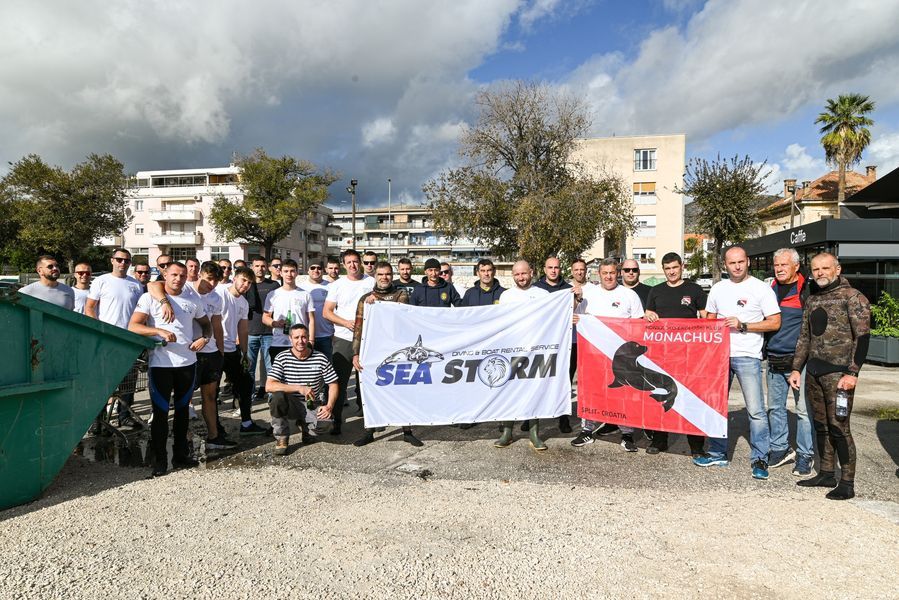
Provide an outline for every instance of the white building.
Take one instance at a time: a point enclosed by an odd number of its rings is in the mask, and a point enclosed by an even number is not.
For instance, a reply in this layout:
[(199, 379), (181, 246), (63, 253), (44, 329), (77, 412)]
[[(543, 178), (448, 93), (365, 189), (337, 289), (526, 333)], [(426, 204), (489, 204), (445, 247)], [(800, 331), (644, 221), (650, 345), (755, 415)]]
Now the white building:
[[(238, 187), (239, 168), (233, 165), (228, 167), (184, 170), (140, 171), (134, 177), (126, 211), (133, 220), (121, 236), (99, 240), (103, 246), (122, 246), (130, 250), (134, 256), (148, 260), (152, 266), (159, 254), (168, 254), (179, 260), (194, 257), (201, 261), (227, 258), (232, 260), (247, 259), (262, 253), (261, 247), (217, 238), (208, 219), (213, 203), (220, 196), (239, 201), (244, 197)], [(328, 207), (317, 207), (312, 220), (298, 219), (289, 235), (274, 246), (273, 255), (283, 259), (292, 258), (305, 267), (309, 261), (319, 260), (340, 251), (327, 245), (327, 237), (338, 233), (340, 229), (328, 224), (333, 213)]]

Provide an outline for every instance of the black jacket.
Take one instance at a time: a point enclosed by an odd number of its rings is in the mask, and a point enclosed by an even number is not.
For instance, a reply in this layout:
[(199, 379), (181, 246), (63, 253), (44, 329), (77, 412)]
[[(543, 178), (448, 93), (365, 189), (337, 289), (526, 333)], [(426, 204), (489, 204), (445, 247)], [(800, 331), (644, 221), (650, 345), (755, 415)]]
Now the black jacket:
[(474, 287), (467, 289), (462, 299), (460, 306), (480, 306), (498, 304), (500, 296), (506, 288), (502, 287), (497, 279), (494, 279), (490, 288), (485, 291), (481, 286), (480, 282), (477, 282)]
[(439, 307), (460, 306), (462, 300), (454, 286), (441, 279), (436, 286), (432, 286), (426, 283), (414, 289), (411, 296), (410, 304), (418, 306), (428, 306)]

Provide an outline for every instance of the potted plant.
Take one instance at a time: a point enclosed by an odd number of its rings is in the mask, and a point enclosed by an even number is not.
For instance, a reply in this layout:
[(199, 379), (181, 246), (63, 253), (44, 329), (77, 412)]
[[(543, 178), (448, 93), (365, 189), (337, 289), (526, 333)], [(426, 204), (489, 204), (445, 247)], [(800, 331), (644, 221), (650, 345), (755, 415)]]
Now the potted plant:
[(867, 360), (888, 365), (899, 365), (899, 301), (886, 292), (882, 293), (877, 303), (871, 306), (872, 322), (871, 338)]

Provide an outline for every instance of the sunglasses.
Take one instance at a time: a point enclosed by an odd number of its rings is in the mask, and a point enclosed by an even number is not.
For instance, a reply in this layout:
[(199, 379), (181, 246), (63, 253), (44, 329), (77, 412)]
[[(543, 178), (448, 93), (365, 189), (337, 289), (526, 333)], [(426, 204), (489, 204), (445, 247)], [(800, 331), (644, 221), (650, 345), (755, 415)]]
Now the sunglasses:
[(220, 268), (223, 270), (232, 270), (232, 267), (230, 266), (221, 266)]
[(318, 266), (311, 266), (307, 268), (310, 270), (322, 270), (322, 267)]
[(131, 263), (131, 259), (130, 258), (118, 257), (112, 257), (113, 259), (114, 260), (120, 264), (126, 264)]
[(90, 275), (91, 275), (91, 271), (75, 271), (75, 274), (79, 276)]
[(157, 263), (157, 267), (161, 269), (165, 269), (173, 263), (171, 262), (166, 262), (164, 263)]
[(639, 273), (641, 269), (637, 268), (621, 268), (622, 272), (631, 273), (635, 273), (633, 272)]
[(135, 273), (140, 275), (149, 274), (150, 274), (150, 271), (148, 270), (135, 270)]
[(439, 275), (449, 275), (450, 273), (450, 271), (448, 270), (441, 270), (440, 272), (439, 270)]
[(44, 269), (45, 268), (49, 270), (57, 270), (59, 269), (59, 265), (57, 264), (50, 264), (48, 265), (44, 265)]
[(272, 263), (271, 268), (279, 269), (283, 266), (280, 264), (273, 264)]
[(366, 265), (375, 265), (377, 261), (363, 261), (363, 264)]

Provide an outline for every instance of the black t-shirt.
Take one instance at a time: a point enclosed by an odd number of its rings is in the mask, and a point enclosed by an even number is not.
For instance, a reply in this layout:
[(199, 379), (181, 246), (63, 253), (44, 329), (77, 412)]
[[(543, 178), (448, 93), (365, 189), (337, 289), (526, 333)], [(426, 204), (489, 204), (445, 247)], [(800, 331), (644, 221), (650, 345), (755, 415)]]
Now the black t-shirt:
[(403, 282), (399, 279), (395, 279), (392, 283), (393, 286), (400, 289), (404, 289), (408, 294), (410, 298), (415, 288), (421, 285), (420, 283), (412, 279), (407, 283)]
[(636, 293), (640, 299), (642, 305), (645, 311), (647, 307), (647, 302), (650, 290), (653, 289), (652, 287), (642, 283), (637, 283), (637, 285), (630, 289)]
[(697, 318), (697, 311), (705, 309), (707, 296), (700, 286), (694, 282), (685, 280), (681, 285), (673, 287), (664, 283), (651, 287), (646, 304), (646, 309), (656, 312), (660, 318)]
[(271, 327), (265, 326), (262, 322), (263, 309), (267, 295), (272, 291), (281, 286), (277, 281), (267, 279), (260, 283), (253, 282), (248, 290), (244, 295), (249, 306), (248, 335), (271, 335), (272, 331)]

